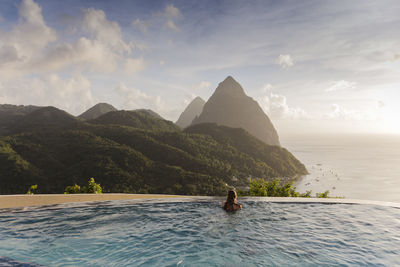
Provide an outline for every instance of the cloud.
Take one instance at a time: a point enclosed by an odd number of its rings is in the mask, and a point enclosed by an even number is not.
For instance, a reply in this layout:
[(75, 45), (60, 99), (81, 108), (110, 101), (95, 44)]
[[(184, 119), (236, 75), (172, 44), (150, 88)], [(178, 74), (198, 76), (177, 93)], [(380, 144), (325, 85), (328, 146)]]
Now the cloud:
[(0, 57), (0, 76), (4, 79), (17, 76), (25, 70), (27, 64), (36, 58), (52, 42), (56, 41), (57, 37), (55, 30), (47, 26), (43, 18), (40, 6), (31, 0), (23, 0), (18, 8), (19, 18), (18, 24), (17, 24), (8, 32), (0, 32), (0, 46), (1, 50)]
[(324, 91), (329, 92), (331, 92), (340, 90), (344, 90), (355, 89), (357, 83), (355, 82), (351, 82), (343, 80), (341, 80), (339, 81), (333, 82), (331, 86)]
[(180, 30), (175, 23), (176, 20), (180, 17), (181, 17), (181, 13), (179, 9), (174, 6), (173, 4), (168, 4), (170, 5), (167, 5), (164, 11), (160, 13), (160, 16), (164, 17), (166, 21), (165, 20), (164, 27), (170, 29), (171, 29), (175, 31), (180, 31)]
[(17, 61), (20, 59), (18, 53), (18, 52), (15, 46), (8, 44), (4, 44), (0, 49), (0, 66), (3, 65)]
[(308, 119), (310, 118), (306, 111), (300, 108), (289, 107), (286, 97), (278, 94), (270, 93), (269, 95), (258, 98), (258, 101), (263, 110), (273, 119)]
[(125, 100), (122, 102), (122, 108), (130, 110), (135, 109), (150, 109), (156, 112), (163, 113), (167, 107), (167, 106), (161, 98), (160, 96), (152, 96), (145, 93), (135, 88), (131, 88), (127, 87), (124, 83), (120, 83), (115, 90), (118, 95)]
[(292, 67), (294, 64), (294, 62), (291, 56), (289, 54), (281, 55), (283, 54), (279, 55), (279, 56), (277, 61), (280, 66), (285, 69)]
[(187, 93), (182, 101), (181, 105), (182, 107), (182, 112), (194, 99), (198, 96), (195, 94), (189, 93), (188, 95)]
[(138, 29), (143, 33), (147, 33), (151, 27), (158, 29), (161, 24), (165, 29), (169, 29), (178, 32), (181, 30), (176, 24), (176, 20), (182, 17), (180, 10), (172, 4), (168, 4), (164, 10), (154, 13), (153, 13), (151, 17), (147, 19), (141, 19), (137, 18), (131, 21), (131, 26)]
[(211, 87), (211, 83), (207, 81), (202, 81), (198, 84), (196, 84), (191, 86), (193, 90), (197, 91), (202, 90), (209, 89)]
[(95, 8), (91, 8), (83, 10), (82, 29), (91, 35), (93, 39), (97, 40), (106, 46), (120, 53), (126, 52), (130, 54), (132, 49), (130, 45), (124, 42), (122, 38), (122, 33), (118, 23), (117, 22), (108, 20), (103, 10), (93, 9)]
[(379, 116), (378, 115), (376, 111), (375, 112), (371, 110), (369, 111), (362, 111), (353, 109), (349, 109), (337, 104), (332, 104), (331, 107), (332, 112), (325, 114), (324, 118), (335, 120), (356, 121), (372, 121), (377, 120)]
[(138, 28), (141, 32), (146, 33), (147, 33), (149, 27), (149, 23), (145, 21), (141, 20), (138, 17), (137, 19), (133, 20), (131, 24), (134, 28)]
[(172, 4), (168, 4), (170, 5), (167, 5), (164, 12), (165, 12), (165, 16), (170, 19), (171, 19), (181, 16), (181, 14), (178, 8), (177, 8)]
[(175, 24), (172, 20), (168, 20), (164, 25), (165, 27), (171, 29), (175, 31), (180, 31), (180, 30)]
[(76, 25), (75, 38), (71, 41), (57, 42), (57, 35), (55, 30), (46, 25), (42, 15), (41, 7), (32, 0), (23, 0), (18, 8), (19, 12), (19, 22), (10, 32), (0, 33), (0, 77), (4, 79), (10, 79), (34, 73), (53, 72), (66, 69), (75, 71), (79, 73), (86, 71), (110, 73), (116, 71), (120, 66), (127, 67), (130, 73), (141, 70), (137, 63), (145, 63), (143, 58), (136, 59), (132, 58), (133, 50), (136, 46), (134, 42), (124, 42), (121, 29), (117, 22), (108, 20), (104, 11), (92, 8), (82, 9), (82, 17)]
[(54, 106), (72, 113), (76, 115), (79, 114), (94, 104), (95, 101), (92, 95), (91, 83), (87, 78), (80, 74), (64, 79), (55, 73), (29, 79), (21, 79), (13, 81), (7, 81), (0, 84), (0, 103), (21, 104), (27, 104), (43, 106)]
[(143, 57), (137, 59), (131, 58), (126, 59), (124, 69), (126, 74), (130, 75), (131, 74), (141, 71), (145, 68)]
[(268, 93), (273, 87), (271, 84), (264, 84), (262, 89), (261, 90), (264, 94)]
[[(52, 71), (72, 66), (77, 68), (81, 71), (87, 70), (91, 71), (110, 72), (114, 72), (117, 68), (120, 62), (125, 62), (125, 71), (127, 65), (131, 73), (134, 70), (133, 63), (138, 63), (138, 59), (129, 58), (135, 45), (133, 42), (127, 43), (123, 40), (121, 30), (117, 22), (109, 21), (103, 11), (91, 8), (83, 10), (83, 15), (81, 23), (81, 29), (82, 33), (87, 34), (89, 38), (83, 36), (73, 43), (66, 43), (56, 46), (49, 50), (38, 64), (39, 66)], [(143, 63), (143, 57), (139, 60)], [(136, 67), (135, 70), (142, 70)]]

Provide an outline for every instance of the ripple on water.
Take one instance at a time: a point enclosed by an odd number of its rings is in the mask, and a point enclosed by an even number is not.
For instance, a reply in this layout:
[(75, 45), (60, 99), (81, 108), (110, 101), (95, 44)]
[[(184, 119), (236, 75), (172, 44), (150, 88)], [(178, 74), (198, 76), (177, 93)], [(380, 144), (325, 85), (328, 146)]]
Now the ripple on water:
[(254, 201), (250, 199), (243, 202), (244, 210), (232, 214), (222, 211), (219, 201), (197, 202), (184, 202), (140, 203), (117, 201), (65, 208), (55, 207), (35, 209), (19, 212), (12, 211), (0, 213), (0, 256), (5, 256), (15, 260), (53, 266), (203, 266), (269, 266), (352, 265), (357, 266), (400, 265), (400, 256), (397, 250), (400, 246), (400, 209), (370, 205), (269, 203), (261, 201)]

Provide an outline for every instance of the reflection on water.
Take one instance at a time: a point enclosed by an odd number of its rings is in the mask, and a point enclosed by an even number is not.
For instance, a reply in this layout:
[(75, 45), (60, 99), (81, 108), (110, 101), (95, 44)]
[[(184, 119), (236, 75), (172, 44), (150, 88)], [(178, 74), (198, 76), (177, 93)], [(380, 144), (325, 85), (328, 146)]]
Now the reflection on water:
[(300, 192), (311, 190), (315, 193), (329, 190), (331, 196), (342, 196), (349, 198), (390, 201), (400, 202), (400, 136), (370, 135), (343, 135), (339, 136), (307, 136), (285, 137), (281, 138), (282, 145), (287, 148), (300, 160), (305, 164), (310, 174), (297, 183), (297, 187)]

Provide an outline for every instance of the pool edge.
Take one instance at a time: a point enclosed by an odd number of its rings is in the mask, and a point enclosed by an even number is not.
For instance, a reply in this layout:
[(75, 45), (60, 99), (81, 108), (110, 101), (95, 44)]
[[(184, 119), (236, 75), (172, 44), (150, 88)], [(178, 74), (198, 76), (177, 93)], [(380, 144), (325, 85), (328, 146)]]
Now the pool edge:
[[(173, 201), (180, 199), (192, 200), (207, 199), (224, 199), (221, 197), (191, 196), (185, 195), (174, 195), (152, 194), (134, 194), (112, 193), (107, 194), (48, 194), (26, 195), (0, 195), (0, 209), (7, 209), (44, 206), (62, 204), (106, 201), (117, 200), (152, 200), (161, 199), (165, 200), (170, 199)], [(279, 203), (306, 203), (339, 204), (364, 204), (386, 206), (400, 208), (400, 203), (383, 201), (370, 200), (348, 199), (322, 198), (302, 198), (280, 197), (251, 197), (252, 200)], [(249, 197), (244, 197), (240, 199), (249, 199)]]

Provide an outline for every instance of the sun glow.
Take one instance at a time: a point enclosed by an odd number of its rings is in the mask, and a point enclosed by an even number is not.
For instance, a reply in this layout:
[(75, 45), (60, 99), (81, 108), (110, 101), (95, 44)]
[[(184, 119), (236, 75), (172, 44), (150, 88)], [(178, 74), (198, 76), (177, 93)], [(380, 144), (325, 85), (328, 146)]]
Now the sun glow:
[(400, 106), (390, 106), (386, 108), (385, 107), (382, 113), (382, 119), (377, 130), (380, 132), (384, 133), (393, 134), (400, 134)]

